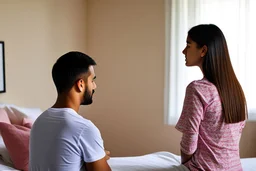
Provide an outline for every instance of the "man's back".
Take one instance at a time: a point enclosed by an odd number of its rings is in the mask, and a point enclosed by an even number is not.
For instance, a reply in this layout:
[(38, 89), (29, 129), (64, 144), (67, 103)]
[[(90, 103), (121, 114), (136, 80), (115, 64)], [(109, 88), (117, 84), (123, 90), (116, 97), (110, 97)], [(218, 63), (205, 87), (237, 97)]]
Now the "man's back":
[(84, 164), (84, 162), (88, 163), (96, 161), (105, 157), (105, 153), (102, 139), (99, 131), (95, 125), (90, 121), (85, 119), (77, 114), (73, 109), (69, 108), (50, 108), (43, 113), (35, 122), (33, 126), (31, 131), (30, 144), (29, 171), (79, 171)]

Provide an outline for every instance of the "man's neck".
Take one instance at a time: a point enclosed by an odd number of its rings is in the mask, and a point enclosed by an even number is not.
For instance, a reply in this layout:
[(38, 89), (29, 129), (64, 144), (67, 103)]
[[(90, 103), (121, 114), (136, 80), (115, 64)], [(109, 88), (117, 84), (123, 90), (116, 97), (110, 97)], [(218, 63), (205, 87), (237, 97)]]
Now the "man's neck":
[(70, 108), (76, 111), (77, 113), (78, 111), (80, 106), (79, 103), (77, 103), (75, 99), (70, 96), (66, 95), (58, 95), (57, 99), (55, 103), (52, 107), (53, 108)]

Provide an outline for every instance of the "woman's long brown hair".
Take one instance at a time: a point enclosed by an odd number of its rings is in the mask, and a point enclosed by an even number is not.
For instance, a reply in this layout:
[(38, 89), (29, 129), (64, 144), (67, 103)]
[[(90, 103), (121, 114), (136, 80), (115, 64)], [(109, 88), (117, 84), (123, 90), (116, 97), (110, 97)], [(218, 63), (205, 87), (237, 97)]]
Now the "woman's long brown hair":
[(224, 116), (226, 123), (236, 123), (244, 120), (248, 118), (246, 99), (244, 93), (240, 84), (236, 76), (232, 66), (230, 58), (226, 41), (224, 35), (220, 29), (216, 25), (211, 24), (207, 25), (198, 25), (194, 27), (189, 30), (188, 35), (194, 42), (196, 42), (199, 48), (203, 47), (205, 44), (207, 47), (207, 52), (204, 57), (203, 66), (203, 71), (204, 77), (215, 85), (219, 93), (221, 99)]

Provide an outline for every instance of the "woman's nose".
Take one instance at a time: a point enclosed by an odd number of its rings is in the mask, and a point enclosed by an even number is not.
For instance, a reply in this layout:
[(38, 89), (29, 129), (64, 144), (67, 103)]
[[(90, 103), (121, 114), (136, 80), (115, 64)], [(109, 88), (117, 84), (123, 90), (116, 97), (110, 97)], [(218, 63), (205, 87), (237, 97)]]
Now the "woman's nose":
[(185, 55), (186, 51), (185, 53), (186, 49), (186, 48), (181, 52)]

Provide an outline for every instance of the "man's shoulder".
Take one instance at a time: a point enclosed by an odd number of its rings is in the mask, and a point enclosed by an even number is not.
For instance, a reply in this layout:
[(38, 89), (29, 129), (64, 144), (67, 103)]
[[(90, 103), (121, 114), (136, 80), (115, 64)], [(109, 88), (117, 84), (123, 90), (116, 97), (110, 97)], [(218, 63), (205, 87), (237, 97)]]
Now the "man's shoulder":
[(82, 121), (90, 121), (84, 118), (75, 111), (73, 109), (69, 108), (49, 108), (43, 112), (39, 118), (40, 119), (44, 119), (42, 118), (48, 119), (46, 118), (51, 119), (55, 118), (59, 120), (60, 119), (65, 119), (67, 118), (77, 120), (75, 119)]
[(72, 109), (68, 108), (57, 108), (59, 109), (54, 108), (50, 108), (45, 111), (39, 116), (34, 124), (35, 125), (40, 124), (38, 123), (45, 125), (45, 124), (52, 125), (49, 123), (53, 123), (53, 122), (70, 127), (76, 129), (87, 128), (87, 129), (91, 128), (92, 129), (96, 127), (91, 121), (83, 117), (76, 112)]

